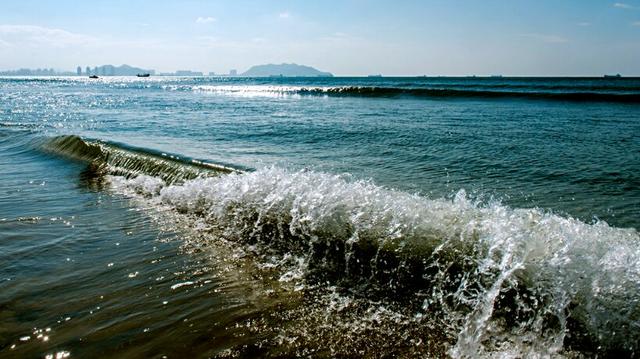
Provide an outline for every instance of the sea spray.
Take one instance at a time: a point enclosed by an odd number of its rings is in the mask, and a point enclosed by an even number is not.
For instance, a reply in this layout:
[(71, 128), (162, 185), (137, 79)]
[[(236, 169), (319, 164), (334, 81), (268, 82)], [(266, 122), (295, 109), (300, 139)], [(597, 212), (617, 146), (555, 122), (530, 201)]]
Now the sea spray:
[(366, 181), (352, 181), (341, 176), (309, 171), (293, 172), (278, 168), (267, 168), (256, 172), (190, 180), (178, 185), (164, 185), (155, 178), (143, 176), (127, 181), (123, 185), (179, 212), (199, 218), (231, 240), (284, 256), (292, 254), (302, 259), (303, 277), (311, 283), (329, 282), (365, 296), (384, 297), (408, 303), (418, 313), (436, 313), (452, 322), (458, 338), (449, 353), (456, 357), (467, 357), (478, 353), (513, 352), (519, 355), (546, 355), (574, 348), (584, 352), (623, 353), (633, 356), (638, 346), (638, 311), (640, 272), (639, 236), (635, 230), (613, 228), (602, 222), (589, 224), (536, 209), (513, 209), (497, 203), (482, 205), (472, 202), (462, 190), (452, 199), (431, 199), (386, 189)]

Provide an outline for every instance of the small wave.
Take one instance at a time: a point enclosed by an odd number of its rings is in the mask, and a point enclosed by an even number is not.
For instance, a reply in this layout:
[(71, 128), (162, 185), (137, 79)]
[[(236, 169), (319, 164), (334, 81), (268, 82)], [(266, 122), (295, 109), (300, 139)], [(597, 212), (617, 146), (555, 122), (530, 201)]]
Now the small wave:
[(31, 130), (45, 127), (48, 125), (29, 123), (7, 122), (0, 122), (0, 128), (22, 129), (27, 130)]
[(88, 163), (89, 165), (85, 175), (96, 177), (101, 177), (108, 174), (122, 176), (126, 178), (132, 178), (142, 174), (156, 177), (167, 183), (175, 183), (199, 177), (214, 176), (231, 173), (238, 170), (223, 166), (193, 159), (185, 158), (127, 146), (99, 141), (86, 141), (75, 135), (65, 135), (37, 141), (37, 147), (48, 153)]

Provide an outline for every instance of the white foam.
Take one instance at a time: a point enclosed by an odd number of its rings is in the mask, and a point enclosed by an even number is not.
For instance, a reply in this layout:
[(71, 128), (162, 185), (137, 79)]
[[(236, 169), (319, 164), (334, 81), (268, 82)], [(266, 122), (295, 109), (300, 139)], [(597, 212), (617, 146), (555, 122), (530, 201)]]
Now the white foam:
[(125, 188), (138, 194), (149, 197), (159, 194), (161, 188), (165, 186), (165, 182), (158, 178), (145, 175), (140, 175), (131, 179), (118, 176), (108, 176), (113, 185), (123, 189)]

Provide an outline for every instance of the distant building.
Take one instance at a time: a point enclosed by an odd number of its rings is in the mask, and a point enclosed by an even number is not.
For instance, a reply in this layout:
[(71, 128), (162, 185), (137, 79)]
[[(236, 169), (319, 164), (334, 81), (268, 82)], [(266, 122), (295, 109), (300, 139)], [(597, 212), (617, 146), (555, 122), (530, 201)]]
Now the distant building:
[(195, 71), (187, 70), (179, 70), (175, 72), (176, 77), (177, 76), (203, 76), (203, 74), (204, 73)]
[(229, 73), (229, 76), (237, 76), (237, 70), (235, 69), (231, 69)]
[[(41, 68), (33, 69), (23, 68), (16, 70), (0, 71), (0, 76), (79, 76), (83, 75), (120, 76), (135, 76), (138, 74), (147, 74), (154, 75), (155, 71), (151, 69), (145, 69), (134, 67), (127, 65), (116, 66), (112, 65), (103, 65), (92, 68), (88, 65), (84, 72), (83, 69), (80, 65), (73, 71), (58, 71), (53, 68)], [(203, 76), (202, 72), (196, 72), (188, 71), (188, 76)]]
[(30, 69), (26, 68), (23, 68), (16, 70), (0, 71), (0, 76), (68, 76), (75, 75), (77, 72), (63, 71), (57, 71), (52, 68), (46, 69), (47, 68)]
[(215, 72), (209, 72), (208, 75), (211, 76), (216, 76)]

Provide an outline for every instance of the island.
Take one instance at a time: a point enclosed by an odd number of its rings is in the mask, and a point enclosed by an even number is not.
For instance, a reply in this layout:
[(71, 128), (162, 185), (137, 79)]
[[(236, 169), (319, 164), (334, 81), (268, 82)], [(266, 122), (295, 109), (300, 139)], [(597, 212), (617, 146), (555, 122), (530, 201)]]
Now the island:
[(321, 71), (309, 66), (300, 65), (292, 63), (290, 64), (282, 63), (284, 64), (271, 64), (257, 65), (252, 67), (245, 72), (241, 74), (241, 76), (250, 77), (323, 77), (333, 77), (333, 74)]

